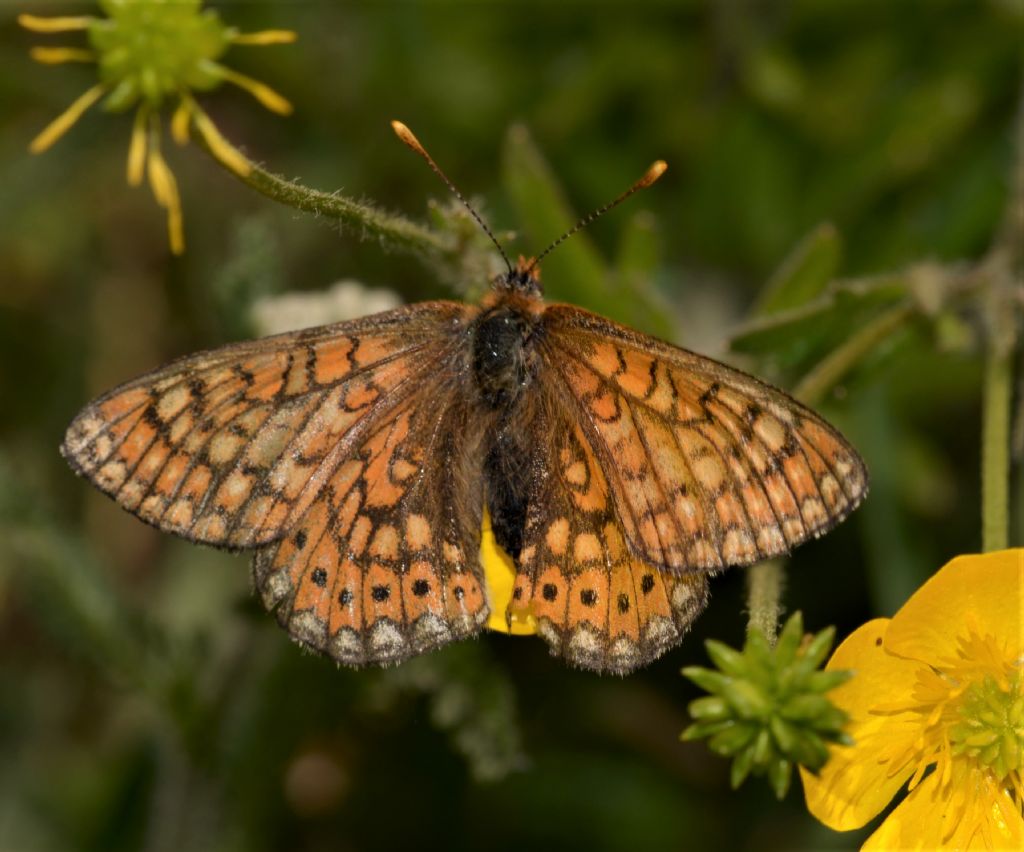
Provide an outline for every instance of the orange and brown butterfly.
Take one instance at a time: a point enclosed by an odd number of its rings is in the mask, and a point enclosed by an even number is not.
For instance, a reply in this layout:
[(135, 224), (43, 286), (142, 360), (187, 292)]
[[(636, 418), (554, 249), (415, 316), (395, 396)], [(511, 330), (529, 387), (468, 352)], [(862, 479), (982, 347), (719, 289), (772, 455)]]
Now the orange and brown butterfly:
[[(74, 469), (140, 519), (199, 543), (255, 551), (253, 577), (263, 602), (295, 640), (346, 665), (391, 664), (482, 631), (493, 606), (479, 558), (484, 510), (488, 510), (495, 540), (512, 558), (516, 575), (505, 621), (529, 619), (556, 654), (577, 666), (600, 672), (629, 673), (677, 644), (707, 602), (709, 574), (779, 555), (833, 527), (860, 502), (867, 488), (866, 470), (856, 451), (823, 419), (782, 392), (726, 365), (646, 336), (572, 305), (544, 303), (537, 262), (521, 261), (498, 278), (480, 305), (430, 301), (356, 320), (232, 345), (185, 357), (101, 396), (82, 411), (68, 429), (62, 451)], [(395, 130), (460, 196), (408, 129), (396, 122)], [(657, 179), (666, 166), (659, 161), (630, 190), (582, 223)]]

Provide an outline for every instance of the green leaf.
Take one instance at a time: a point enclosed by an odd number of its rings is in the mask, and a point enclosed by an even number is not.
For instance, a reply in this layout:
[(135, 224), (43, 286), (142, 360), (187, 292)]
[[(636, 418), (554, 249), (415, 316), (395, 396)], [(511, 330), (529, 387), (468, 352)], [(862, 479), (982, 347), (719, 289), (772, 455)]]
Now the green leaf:
[(763, 289), (753, 311), (755, 316), (766, 316), (800, 306), (819, 296), (838, 272), (842, 251), (841, 239), (833, 224), (825, 223), (820, 225), (809, 234), (791, 251)]
[[(575, 233), (544, 260), (542, 284), (549, 299), (577, 304), (626, 324), (665, 338), (673, 337), (673, 328), (664, 305), (660, 307), (650, 288), (651, 274), (661, 259), (649, 220), (635, 218), (618, 255), (618, 265), (613, 275), (585, 230)], [(526, 128), (521, 125), (513, 125), (506, 136), (502, 168), (504, 185), (528, 240), (523, 254), (539, 254), (580, 220), (566, 200), (564, 191)]]
[[(523, 254), (537, 255), (553, 241), (565, 233), (578, 221), (549, 166), (524, 125), (513, 125), (506, 136), (502, 167), (505, 188), (515, 207), (517, 219), (526, 235), (528, 242)], [(549, 300), (570, 302), (625, 323), (630, 323), (630, 313), (623, 301), (614, 296), (610, 274), (588, 234), (577, 233), (560, 245), (543, 263), (542, 282)]]
[(628, 218), (621, 237), (616, 257), (613, 281), (614, 295), (620, 300), (630, 316), (628, 323), (632, 326), (667, 340), (675, 340), (676, 332), (669, 306), (654, 285), (655, 277), (662, 264), (662, 247), (655, 218), (649, 211), (641, 210)]
[(901, 273), (874, 278), (833, 282), (820, 297), (801, 306), (767, 316), (758, 316), (738, 328), (731, 337), (730, 344), (733, 351), (758, 357), (776, 369), (788, 372), (805, 373), (815, 366), (841, 342), (845, 340), (886, 309), (907, 298), (909, 290), (907, 277)]

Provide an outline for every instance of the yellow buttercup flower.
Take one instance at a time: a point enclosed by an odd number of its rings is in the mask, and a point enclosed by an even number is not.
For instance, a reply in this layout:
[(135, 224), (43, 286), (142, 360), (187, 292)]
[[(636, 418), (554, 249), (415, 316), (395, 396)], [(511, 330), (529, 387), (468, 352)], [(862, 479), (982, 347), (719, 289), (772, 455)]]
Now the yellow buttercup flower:
[(527, 607), (514, 607), (509, 611), (508, 606), (512, 599), (516, 570), (512, 559), (497, 543), (492, 530), (490, 516), (485, 507), (482, 529), (480, 557), (491, 604), (491, 612), (486, 626), (491, 630), (516, 635), (536, 635), (536, 620)]
[(24, 28), (41, 33), (86, 31), (90, 47), (34, 47), (30, 56), (43, 64), (97, 63), (99, 82), (88, 89), (30, 143), (31, 153), (46, 151), (92, 106), (102, 99), (105, 110), (118, 113), (136, 108), (127, 161), (127, 181), (135, 187), (147, 177), (155, 199), (167, 211), (170, 246), (175, 255), (185, 251), (181, 204), (176, 181), (161, 151), (161, 110), (169, 102), (176, 103), (171, 122), (172, 137), (181, 145), (188, 141), (190, 124), (195, 126), (208, 148), (221, 163), (242, 176), (248, 175), (253, 164), (223, 137), (192, 96), (192, 92), (209, 91), (227, 81), (246, 90), (265, 107), (282, 115), (292, 112), (290, 102), (265, 85), (224, 66), (218, 61), (231, 45), (267, 45), (293, 42), (297, 36), (291, 31), (273, 30), (244, 34), (223, 23), (216, 12), (202, 9), (202, 0), (98, 0), (105, 17), (82, 16), (44, 18), (23, 13), (17, 20)]
[(853, 746), (833, 746), (831, 757), (818, 776), (802, 770), (806, 801), (811, 813), (834, 830), (859, 828), (879, 813), (906, 783), (909, 793), (866, 842), (864, 849), (1024, 849), (1024, 663), (1024, 548), (955, 558), (919, 589), (892, 619), (876, 619), (860, 627), (836, 650), (827, 669), (855, 669), (854, 678), (831, 693), (834, 703), (850, 715)]

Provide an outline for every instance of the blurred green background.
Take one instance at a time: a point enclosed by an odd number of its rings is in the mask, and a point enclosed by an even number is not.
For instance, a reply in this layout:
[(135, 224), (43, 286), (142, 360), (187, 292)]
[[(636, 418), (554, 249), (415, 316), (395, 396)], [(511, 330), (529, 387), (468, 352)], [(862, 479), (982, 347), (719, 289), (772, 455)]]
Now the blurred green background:
[[(175, 356), (253, 333), (248, 311), (254, 299), (355, 279), (410, 301), (454, 295), (450, 276), (254, 194), (195, 147), (164, 146), (183, 192), (188, 253), (169, 256), (164, 218), (148, 191), (124, 184), (130, 118), (92, 110), (50, 152), (30, 157), (27, 142), (95, 79), (91, 66), (41, 67), (28, 58), (30, 45), (81, 43), (81, 36), (44, 37), (19, 29), (16, 14), (94, 14), (93, 5), (6, 1), (0, 15), (0, 850), (371, 849), (442, 843), (448, 848), (855, 849), (867, 833), (833, 834), (806, 814), (798, 785), (780, 805), (762, 782), (729, 792), (727, 766), (698, 743), (678, 743), (695, 689), (677, 674), (681, 665), (704, 664), (703, 637), (740, 644), (746, 626), (744, 576), (736, 569), (714, 580), (711, 605), (683, 646), (628, 680), (577, 673), (548, 657), (543, 641), (490, 634), (390, 671), (353, 673), (299, 651), (250, 596), (247, 558), (192, 546), (141, 524), (72, 475), (56, 451), (67, 422), (93, 395)], [(270, 84), (296, 104), (284, 120), (227, 86), (201, 99), (223, 133), (272, 171), (428, 221), (451, 206), (437, 178), (391, 136), (388, 120), (402, 118), (499, 232), (516, 234), (510, 252), (539, 252), (566, 220), (612, 199), (658, 157), (671, 165), (664, 179), (553, 254), (543, 273), (550, 297), (570, 299), (792, 387), (832, 349), (894, 305), (912, 304), (911, 316), (818, 405), (865, 455), (874, 480), (867, 504), (831, 535), (800, 548), (789, 562), (785, 607), (803, 610), (809, 630), (836, 623), (841, 637), (869, 617), (891, 614), (917, 585), (951, 556), (979, 549), (979, 311), (943, 302), (943, 277), (987, 251), (1007, 205), (1024, 22), (1021, 0), (723, 0), (716, 2), (257, 2), (210, 4), (241, 29), (292, 28), (298, 45), (231, 49), (225, 63)], [(770, 319), (779, 282), (815, 298), (794, 315)]]

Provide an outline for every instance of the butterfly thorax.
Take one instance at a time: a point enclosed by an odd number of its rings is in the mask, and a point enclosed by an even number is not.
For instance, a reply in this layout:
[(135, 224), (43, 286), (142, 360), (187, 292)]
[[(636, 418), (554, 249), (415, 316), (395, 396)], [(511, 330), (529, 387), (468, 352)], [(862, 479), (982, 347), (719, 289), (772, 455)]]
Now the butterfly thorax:
[(536, 350), (542, 327), (540, 320), (543, 310), (538, 279), (532, 275), (526, 275), (518, 269), (496, 280), (491, 294), (483, 301), (481, 314), (474, 321), (472, 331), (472, 361), (474, 377), (483, 403), (492, 410), (507, 409), (515, 404), (523, 391), (531, 382), (537, 371)]

